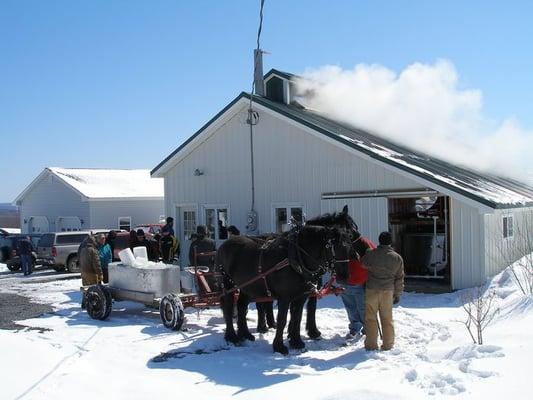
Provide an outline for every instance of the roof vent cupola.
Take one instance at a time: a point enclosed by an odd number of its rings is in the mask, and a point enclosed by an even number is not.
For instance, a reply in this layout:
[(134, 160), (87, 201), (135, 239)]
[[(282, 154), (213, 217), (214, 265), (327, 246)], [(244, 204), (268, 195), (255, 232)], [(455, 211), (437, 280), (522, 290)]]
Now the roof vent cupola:
[(295, 75), (272, 69), (265, 75), (265, 97), (273, 101), (286, 104), (291, 104), (294, 99), (295, 91), (293, 77)]

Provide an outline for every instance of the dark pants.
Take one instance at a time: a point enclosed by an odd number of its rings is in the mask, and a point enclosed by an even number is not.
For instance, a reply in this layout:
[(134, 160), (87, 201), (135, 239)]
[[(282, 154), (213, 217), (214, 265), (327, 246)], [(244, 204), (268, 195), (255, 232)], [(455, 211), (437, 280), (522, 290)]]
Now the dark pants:
[(103, 274), (103, 283), (108, 283), (109, 281), (109, 277), (108, 268), (102, 268)]
[(22, 268), (24, 275), (28, 275), (32, 273), (32, 256), (30, 255), (22, 254), (20, 257)]

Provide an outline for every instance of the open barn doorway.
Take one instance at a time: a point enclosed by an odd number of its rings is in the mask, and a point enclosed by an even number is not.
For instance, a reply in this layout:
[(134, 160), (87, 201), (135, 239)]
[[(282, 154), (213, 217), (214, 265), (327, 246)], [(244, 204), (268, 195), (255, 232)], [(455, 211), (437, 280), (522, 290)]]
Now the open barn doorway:
[(393, 237), (393, 244), (403, 257), (406, 277), (406, 290), (429, 292), (445, 292), (451, 290), (449, 223), (449, 197), (441, 195), (430, 195), (419, 197), (388, 198), (389, 218), (389, 224)]

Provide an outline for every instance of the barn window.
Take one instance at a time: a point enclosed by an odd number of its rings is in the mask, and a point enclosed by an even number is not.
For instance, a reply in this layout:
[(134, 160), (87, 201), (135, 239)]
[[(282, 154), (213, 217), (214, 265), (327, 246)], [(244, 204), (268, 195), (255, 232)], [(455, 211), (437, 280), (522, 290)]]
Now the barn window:
[(131, 217), (119, 217), (118, 220), (118, 228), (121, 230), (131, 231)]
[(290, 228), (290, 223), (292, 217), (297, 223), (303, 223), (303, 216), (304, 214), (302, 206), (286, 206), (276, 205), (274, 208), (274, 224), (273, 228), (276, 233), (280, 233), (288, 231)]
[(513, 217), (512, 215), (508, 215), (503, 217), (503, 237), (506, 238), (511, 238), (513, 237), (514, 225)]

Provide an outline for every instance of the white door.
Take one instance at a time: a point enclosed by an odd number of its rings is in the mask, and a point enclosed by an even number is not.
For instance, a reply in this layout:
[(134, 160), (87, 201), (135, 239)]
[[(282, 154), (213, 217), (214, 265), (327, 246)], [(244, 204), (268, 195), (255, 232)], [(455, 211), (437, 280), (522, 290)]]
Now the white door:
[(33, 216), (29, 218), (28, 227), (28, 233), (44, 233), (49, 232), (49, 222), (47, 218), (48, 217), (40, 216)]
[(388, 199), (384, 197), (374, 197), (370, 198), (340, 199), (325, 200), (321, 200), (321, 213), (341, 212), (345, 205), (348, 205), (348, 212), (358, 226), (361, 234), (371, 240), (376, 244), (378, 243), (378, 237), (381, 232), (389, 230), (388, 217)]
[(194, 206), (185, 206), (181, 207), (176, 207), (176, 219), (175, 226), (177, 230), (176, 235), (180, 242), (180, 264), (183, 268), (189, 265), (188, 255), (191, 242), (190, 238), (193, 233), (196, 233), (197, 219), (197, 208)]

